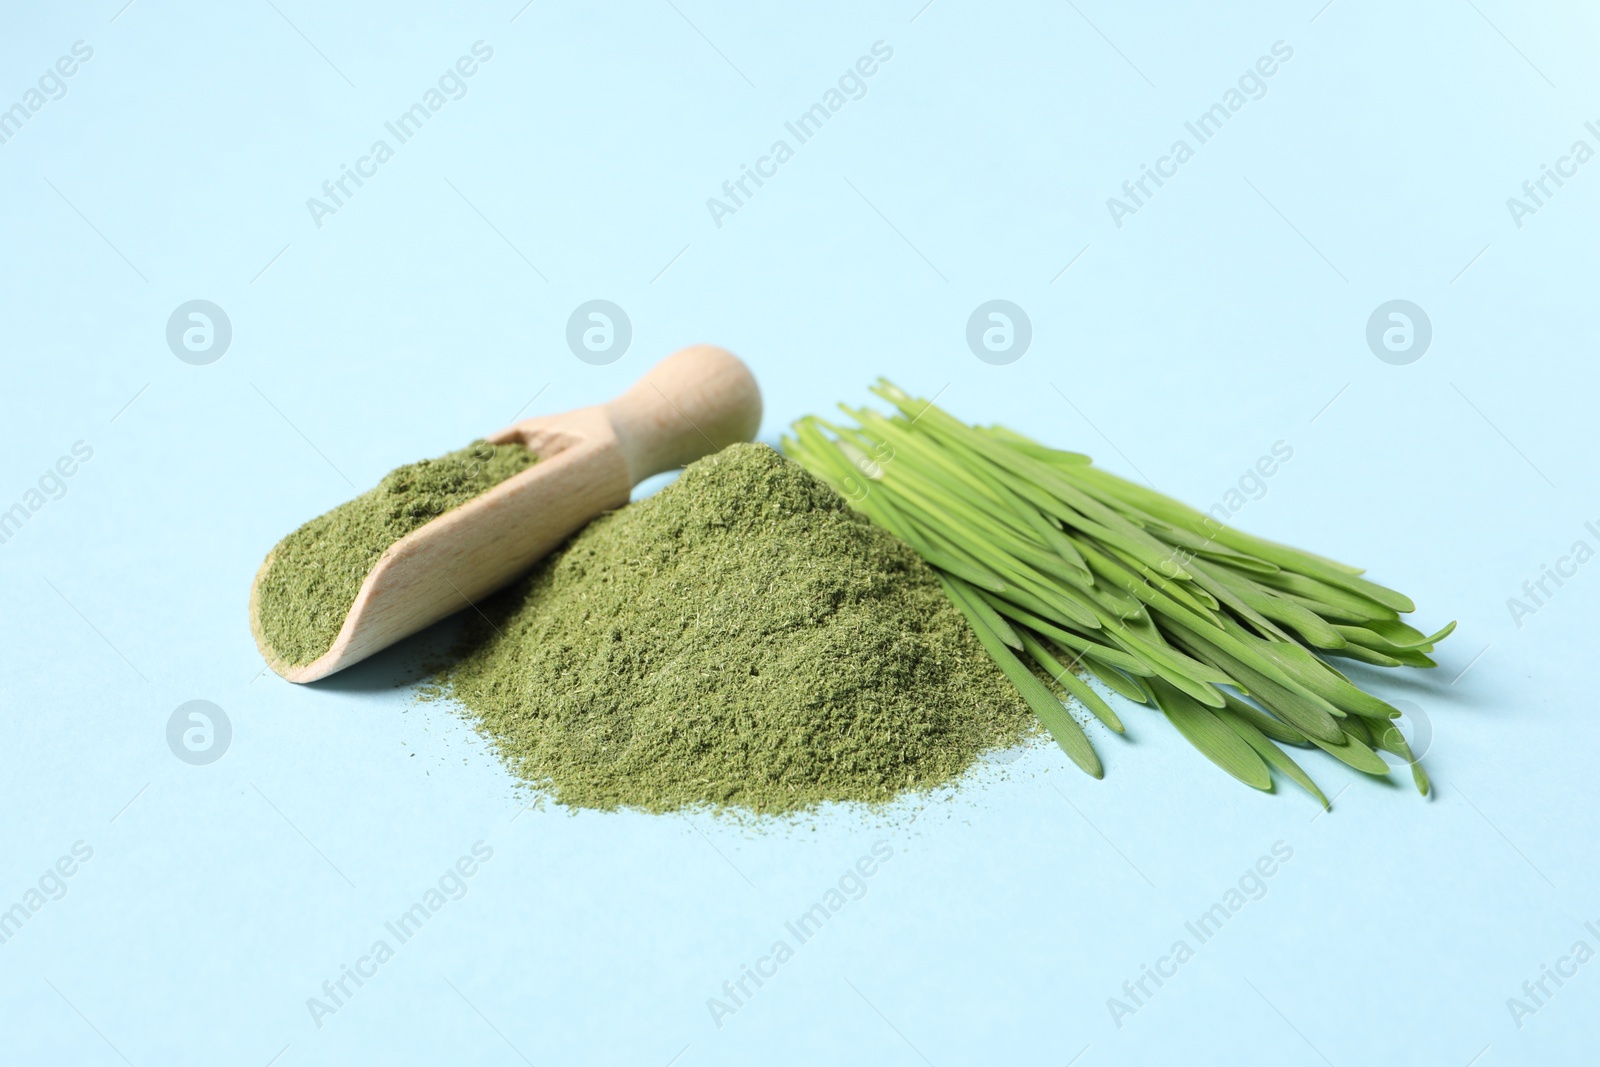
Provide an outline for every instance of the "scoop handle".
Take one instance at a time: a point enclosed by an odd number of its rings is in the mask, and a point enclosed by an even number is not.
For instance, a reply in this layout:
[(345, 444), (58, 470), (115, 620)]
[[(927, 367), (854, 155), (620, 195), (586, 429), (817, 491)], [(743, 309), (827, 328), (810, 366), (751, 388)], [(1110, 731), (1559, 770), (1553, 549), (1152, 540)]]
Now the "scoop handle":
[(762, 415), (762, 398), (754, 377), (742, 361), (728, 351), (713, 345), (694, 345), (678, 351), (660, 361), (622, 395), (602, 406), (616, 434), (633, 485), (657, 473), (677, 468), (734, 443), (752, 440), (759, 428)]

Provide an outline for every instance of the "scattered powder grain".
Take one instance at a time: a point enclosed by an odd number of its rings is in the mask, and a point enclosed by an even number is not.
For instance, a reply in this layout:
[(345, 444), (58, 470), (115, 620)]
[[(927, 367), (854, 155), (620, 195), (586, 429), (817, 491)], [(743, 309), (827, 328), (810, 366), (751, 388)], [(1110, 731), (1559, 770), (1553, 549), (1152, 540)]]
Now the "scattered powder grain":
[(393, 469), (375, 488), (304, 524), (274, 547), (271, 568), (260, 579), (257, 590), (258, 626), (264, 640), (282, 661), (293, 666), (308, 664), (330, 649), (365, 578), (387, 548), (416, 529), (532, 465), (537, 459), (523, 444), (492, 445), (480, 440), (461, 450)]
[(461, 660), (441, 674), (442, 690), (466, 706), (515, 772), (566, 806), (661, 811), (705, 805), (779, 814), (826, 801), (876, 802), (948, 782), (963, 773), (986, 748), (1011, 745), (1034, 731), (1034, 719), (914, 551), (852, 510), (834, 491), (765, 445), (736, 445), (694, 464), (662, 492), (596, 520), (517, 585), (481, 605), (486, 617), (469, 621)]

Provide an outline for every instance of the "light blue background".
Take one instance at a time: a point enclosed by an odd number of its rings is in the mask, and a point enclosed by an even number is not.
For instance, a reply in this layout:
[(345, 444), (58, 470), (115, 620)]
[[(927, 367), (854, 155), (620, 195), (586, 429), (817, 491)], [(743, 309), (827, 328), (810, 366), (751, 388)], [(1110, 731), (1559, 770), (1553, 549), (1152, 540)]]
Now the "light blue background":
[[(0, 551), (0, 906), (10, 906), (80, 839), (94, 856), (0, 951), (0, 1060), (8, 1064), (735, 1063), (1548, 1063), (1593, 1056), (1600, 963), (1588, 964), (1518, 1029), (1505, 1004), (1598, 920), (1592, 666), (1600, 564), (1591, 563), (1518, 627), (1505, 603), (1598, 523), (1593, 432), (1598, 161), (1517, 228), (1505, 202), (1600, 119), (1592, 7), (1479, 0), (1202, 5), (817, 4), (771, 12), (703, 0), (356, 6), (110, 2), (11, 7), (0, 35), (0, 107), (11, 104), (78, 39), (95, 55), (0, 151), (1, 508), (81, 439), (95, 455)], [(1093, 783), (1048, 747), (985, 769), (965, 789), (876, 816), (837, 810), (764, 830), (709, 819), (524, 810), (513, 782), (461, 719), (407, 689), (415, 643), (312, 688), (264, 674), (244, 619), (248, 583), (274, 540), (400, 463), (453, 448), (513, 418), (603, 400), (668, 351), (701, 340), (746, 357), (766, 391), (768, 440), (796, 416), (858, 401), (880, 373), (974, 421), (1002, 420), (1205, 507), (1279, 440), (1295, 452), (1237, 523), (1357, 563), (1416, 598), (1421, 626), (1461, 620), (1435, 671), (1374, 680), (1432, 723), (1433, 802), (1308, 755), (1305, 764), (1338, 802), (1328, 816), (1292, 787), (1259, 795), (1223, 776), (1148, 712), (1126, 707), (1130, 738), (1095, 737), (1108, 776)], [(337, 1014), (315, 1027), (305, 1003), (479, 839), (494, 859)], [(495, 56), (338, 214), (315, 226), (304, 204), (479, 39)], [(881, 39), (894, 59), (734, 216), (715, 226), (704, 203)], [(1280, 39), (1295, 53), (1241, 112), (1120, 230), (1105, 204)], [(705, 1005), (879, 839), (895, 856), (745, 1007), (717, 1028)], [(1278, 841), (1294, 859), (1120, 1029), (1106, 1005)], [(565, 349), (567, 315), (591, 297), (617, 301), (635, 326), (625, 359), (592, 368)], [(1036, 337), (1021, 361), (993, 368), (965, 348), (966, 316), (997, 296), (1027, 309)], [(1419, 363), (1391, 367), (1365, 347), (1367, 316), (1392, 297), (1425, 307), (1436, 335)], [(165, 346), (168, 314), (196, 297), (225, 307), (235, 338), (219, 363), (190, 367)], [(192, 768), (167, 750), (167, 716), (197, 697), (224, 707), (235, 735), (219, 763)]]

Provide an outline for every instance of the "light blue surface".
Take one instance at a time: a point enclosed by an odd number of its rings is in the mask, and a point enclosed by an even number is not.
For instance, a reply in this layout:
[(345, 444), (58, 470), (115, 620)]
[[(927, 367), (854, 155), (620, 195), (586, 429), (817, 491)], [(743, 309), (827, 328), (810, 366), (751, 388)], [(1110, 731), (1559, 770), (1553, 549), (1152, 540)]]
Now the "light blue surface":
[[(287, 0), (226, 5), (111, 0), (74, 9), (14, 4), (0, 38), (0, 107), (23, 95), (78, 40), (94, 54), (0, 149), (1, 509), (19, 501), (80, 440), (94, 452), (0, 549), (0, 907), (17, 903), (77, 841), (93, 856), (0, 949), (0, 1061), (9, 1064), (677, 1063), (1478, 1064), (1580, 1062), (1594, 1056), (1600, 962), (1582, 967), (1518, 1025), (1506, 1003), (1581, 940), (1600, 951), (1593, 685), (1600, 563), (1588, 563), (1519, 621), (1506, 603), (1581, 540), (1600, 548), (1594, 432), (1598, 162), (1587, 163), (1518, 228), (1505, 202), (1599, 123), (1592, 7), (1473, 2), (1185, 5), (834, 4), (771, 12), (698, 0), (335, 8)], [(609, 397), (667, 351), (707, 339), (746, 356), (765, 388), (769, 440), (793, 417), (852, 401), (881, 373), (975, 421), (1000, 420), (1208, 507), (1280, 440), (1294, 454), (1234, 519), (1245, 528), (1359, 563), (1416, 598), (1421, 626), (1461, 619), (1436, 671), (1376, 680), (1432, 723), (1433, 802), (1306, 757), (1336, 806), (1328, 816), (1292, 787), (1264, 796), (1228, 780), (1149, 713), (1128, 707), (1129, 740), (1095, 736), (1108, 776), (1093, 783), (1048, 747), (984, 770), (962, 791), (880, 817), (835, 811), (763, 832), (707, 820), (524, 810), (512, 780), (447, 706), (417, 704), (403, 682), (413, 645), (309, 689), (264, 674), (244, 620), (247, 586), (274, 539), (405, 461), (445, 451), (526, 412), (554, 412)], [(480, 40), (494, 56), (319, 229), (305, 204)], [(1293, 57), (1119, 229), (1105, 204), (1280, 40)], [(881, 40), (894, 56), (720, 228), (705, 204)], [(624, 359), (590, 367), (566, 350), (567, 316), (594, 297), (622, 305), (635, 333)], [(1035, 333), (1021, 361), (991, 367), (966, 349), (967, 315), (994, 297), (1022, 305)], [(1425, 308), (1435, 336), (1420, 362), (1389, 366), (1363, 340), (1372, 309), (1397, 297)], [(163, 335), (174, 307), (214, 300), (232, 320), (232, 347), (207, 367), (175, 359)], [(190, 767), (167, 748), (167, 718), (192, 698), (225, 708), (234, 737), (220, 762)], [(802, 945), (785, 929), (880, 840), (894, 853), (813, 939)], [(480, 840), (494, 853), (407, 945), (384, 930)], [(1280, 843), (1293, 854), (1205, 945), (1186, 929)], [(306, 1003), (381, 938), (397, 951), (319, 1028)], [(796, 953), (719, 1028), (707, 1003), (782, 938)], [(1195, 955), (1118, 1026), (1107, 1002), (1182, 939)]]

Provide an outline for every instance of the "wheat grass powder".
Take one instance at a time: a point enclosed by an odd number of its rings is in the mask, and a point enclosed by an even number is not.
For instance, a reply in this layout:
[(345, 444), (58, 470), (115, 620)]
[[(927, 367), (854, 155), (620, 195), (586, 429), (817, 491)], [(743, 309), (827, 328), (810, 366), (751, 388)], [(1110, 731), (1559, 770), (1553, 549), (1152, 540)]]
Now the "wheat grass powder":
[(317, 659), (331, 647), (367, 575), (388, 547), (423, 525), (533, 465), (537, 458), (521, 443), (493, 445), (481, 440), (437, 458), (405, 465), (388, 473), (375, 488), (302, 525), (272, 549), (270, 566), (257, 582), (257, 623), (261, 637), (281, 662), (300, 667)]
[(438, 675), (439, 691), (461, 703), (516, 774), (560, 803), (583, 808), (663, 811), (705, 806), (781, 814), (828, 801), (880, 802), (957, 779), (988, 748), (1013, 745), (1036, 729), (1033, 717), (913, 550), (854, 511), (830, 488), (765, 445), (745, 444), (697, 461), (662, 492), (599, 518), (468, 621), (458, 662)]

